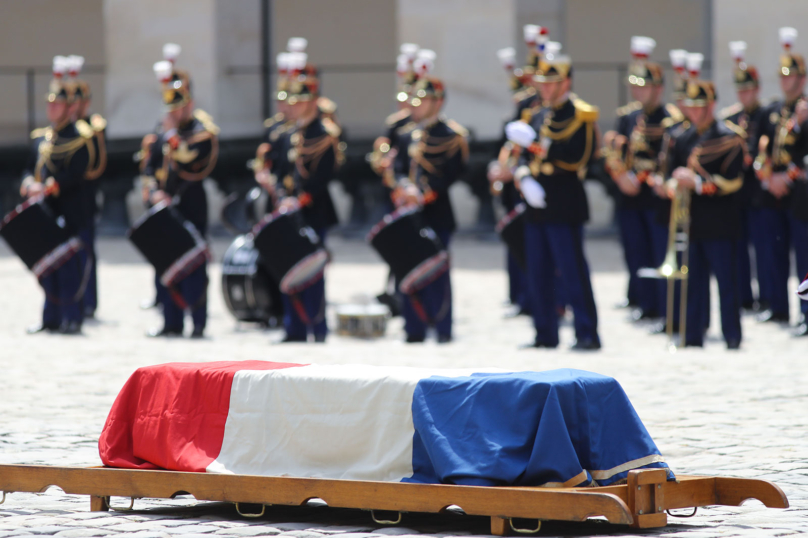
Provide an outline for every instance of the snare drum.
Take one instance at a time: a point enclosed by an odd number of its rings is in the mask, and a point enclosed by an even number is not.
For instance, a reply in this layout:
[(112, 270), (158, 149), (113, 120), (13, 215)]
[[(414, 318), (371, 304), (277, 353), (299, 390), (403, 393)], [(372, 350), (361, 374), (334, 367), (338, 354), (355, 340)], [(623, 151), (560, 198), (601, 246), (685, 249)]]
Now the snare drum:
[(509, 249), (510, 253), (522, 269), (526, 270), (526, 257), (524, 227), (524, 212), (527, 206), (523, 203), (520, 203), (496, 224), (496, 230)]
[(74, 256), (84, 245), (78, 237), (72, 235), (64, 228), (60, 226), (48, 208), (42, 202), (42, 198), (27, 200), (5, 216), (0, 227), (0, 234), (31, 271), (40, 279), (51, 274)]
[(309, 287), (322, 277), (328, 258), (328, 254), (313, 229), (305, 224), (299, 209), (280, 209), (264, 217), (253, 229), (252, 233), (254, 246), (260, 253), (272, 276), (279, 284), (281, 291), (286, 294), (295, 294)]
[(449, 266), (449, 256), (433, 229), (424, 224), (420, 211), (417, 207), (411, 206), (399, 209), (385, 216), (368, 234), (367, 240), (388, 264), (399, 283), (401, 291), (406, 294), (412, 294), (422, 289), (448, 270)]
[(387, 306), (380, 304), (370, 304), (366, 305), (353, 304), (349, 305), (341, 305), (336, 308), (337, 326), (336, 333), (345, 336), (352, 336), (362, 338), (376, 338), (383, 337), (385, 333), (387, 320), (390, 316), (390, 311)]
[(222, 290), (226, 306), (237, 320), (251, 322), (266, 322), (274, 315), (278, 315), (279, 299), (279, 292), (277, 286), (260, 258), (259, 252), (254, 248), (252, 237), (248, 235), (243, 235), (236, 238), (226, 251), (222, 260)]
[(163, 286), (169, 287), (180, 281), (210, 258), (210, 254), (206, 243), (194, 225), (185, 219), (169, 204), (162, 202), (155, 205), (140, 218), (127, 233), (128, 238), (143, 255), (154, 267)]

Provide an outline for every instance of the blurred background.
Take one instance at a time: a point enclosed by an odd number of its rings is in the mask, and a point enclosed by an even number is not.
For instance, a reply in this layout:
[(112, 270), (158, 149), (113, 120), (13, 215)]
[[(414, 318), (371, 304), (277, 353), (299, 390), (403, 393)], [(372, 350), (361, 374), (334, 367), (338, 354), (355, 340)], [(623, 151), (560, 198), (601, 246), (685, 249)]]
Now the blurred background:
[[(335, 101), (348, 141), (348, 160), (331, 186), (341, 218), (340, 234), (360, 237), (379, 217), (379, 181), (364, 161), (373, 139), (382, 133), (384, 118), (395, 110), (395, 60), (401, 42), (413, 42), (437, 52), (436, 73), (446, 81), (448, 96), (445, 114), (470, 129), (472, 156), (468, 174), (451, 191), (461, 232), (490, 238), (499, 209), (489, 193), (484, 168), (497, 151), (504, 121), (514, 114), (507, 77), (496, 57), (496, 50), (511, 45), (523, 56), (522, 25), (530, 23), (549, 27), (551, 39), (561, 41), (575, 63), (574, 88), (580, 97), (600, 107), (602, 130), (612, 127), (616, 108), (629, 102), (625, 81), (631, 35), (651, 35), (658, 43), (652, 59), (666, 67), (666, 78), (671, 78), (668, 50), (678, 48), (705, 53), (705, 75), (717, 81), (721, 107), (734, 103), (728, 41), (742, 39), (748, 42), (747, 60), (761, 71), (762, 97), (769, 98), (780, 93), (776, 75), (779, 56), (778, 27), (792, 25), (800, 31), (795, 50), (808, 53), (808, 0), (409, 0), (0, 0), (0, 209), (5, 213), (13, 207), (31, 130), (46, 123), (44, 100), (54, 54), (82, 54), (86, 59), (84, 75), (94, 90), (92, 110), (108, 118), (109, 164), (100, 186), (104, 204), (100, 233), (121, 234), (142, 210), (136, 189), (137, 168), (132, 159), (143, 135), (154, 130), (161, 115), (160, 89), (150, 66), (161, 58), (162, 44), (173, 41), (183, 46), (177, 65), (191, 73), (197, 106), (209, 112), (221, 129), (221, 156), (211, 179), (207, 181), (214, 234), (222, 201), (229, 193), (246, 191), (253, 181), (245, 163), (253, 155), (262, 131), (262, 120), (273, 113), (274, 61), (290, 36), (307, 37), (309, 58), (321, 71), (322, 93)], [(611, 200), (603, 185), (588, 181), (593, 218), (589, 233), (612, 233)]]

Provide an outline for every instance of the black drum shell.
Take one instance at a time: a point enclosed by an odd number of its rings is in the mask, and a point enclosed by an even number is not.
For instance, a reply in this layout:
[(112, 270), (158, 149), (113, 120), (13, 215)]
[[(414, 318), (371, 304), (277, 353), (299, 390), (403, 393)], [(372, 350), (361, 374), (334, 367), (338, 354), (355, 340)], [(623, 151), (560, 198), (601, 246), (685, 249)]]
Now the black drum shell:
[(277, 282), (281, 282), (289, 271), (300, 261), (322, 249), (321, 241), (312, 228), (304, 223), (301, 213), (297, 209), (284, 212), (277, 211), (266, 217), (253, 229), (253, 242), (269, 270), (271, 275)]
[(162, 275), (175, 262), (180, 259), (183, 255), (197, 246), (203, 241), (197, 229), (171, 206), (161, 203), (153, 207), (137, 221), (127, 233), (129, 239), (143, 255), (154, 267), (158, 275)]
[(248, 322), (266, 322), (280, 310), (280, 293), (277, 283), (273, 280), (253, 243), (251, 236), (245, 235), (236, 238), (224, 254), (222, 261), (222, 291), (227, 308), (237, 320)]
[(526, 270), (525, 226), (525, 221), (524, 212), (525, 208), (524, 204), (520, 204), (498, 223), (497, 228), (501, 238), (508, 248), (509, 252), (522, 270)]
[(68, 241), (71, 237), (68, 231), (59, 225), (47, 207), (38, 201), (28, 201), (18, 206), (4, 218), (0, 228), (0, 235), (4, 238), (11, 248), (21, 259), (29, 269), (33, 270), (35, 264), (60, 245)]
[(398, 213), (394, 212), (388, 215), (376, 226), (380, 229), (371, 233), (369, 239), (372, 246), (390, 267), (398, 282), (402, 282), (406, 276), (423, 262), (439, 254), (444, 248), (436, 233), (424, 222), (420, 211)]

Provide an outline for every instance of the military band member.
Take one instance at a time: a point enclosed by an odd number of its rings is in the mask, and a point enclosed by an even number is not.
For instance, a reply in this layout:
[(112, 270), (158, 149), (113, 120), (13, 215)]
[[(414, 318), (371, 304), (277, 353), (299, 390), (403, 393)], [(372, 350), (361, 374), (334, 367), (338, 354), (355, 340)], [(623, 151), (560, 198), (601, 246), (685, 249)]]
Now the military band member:
[[(414, 65), (419, 49), (418, 45), (411, 43), (403, 43), (400, 47), (400, 53), (397, 59), (397, 89), (395, 97), (398, 110), (385, 119), (385, 134), (376, 138), (373, 145), (373, 151), (367, 156), (371, 168), (381, 179), (383, 189), (382, 210), (386, 215), (396, 209), (391, 196), (396, 186), (394, 163), (398, 153), (407, 151), (406, 146), (402, 147), (403, 136), (414, 128), (410, 103), (412, 88), (417, 80)], [(393, 316), (401, 315), (400, 297), (397, 292), (397, 282), (391, 269), (387, 277), (384, 291), (376, 297), (379, 302), (388, 306)]]
[[(218, 155), (218, 128), (207, 113), (196, 108), (192, 95), (190, 77), (186, 72), (175, 68), (173, 62), (165, 60), (154, 64), (154, 71), (163, 88), (162, 97), (166, 110), (161, 130), (149, 149), (148, 158), (143, 173), (149, 179), (148, 203), (152, 205), (162, 202), (172, 203), (183, 217), (193, 224), (202, 236), (206, 236), (208, 223), (207, 210), (207, 200), (202, 181), (209, 176), (216, 163)], [(158, 281), (158, 294), (162, 295), (164, 325), (162, 329), (150, 331), (149, 336), (182, 336), (185, 310), (190, 311), (194, 327), (191, 338), (203, 338), (207, 319), (207, 264), (203, 263), (178, 283), (176, 289), (166, 290)]]
[(514, 177), (527, 204), (525, 231), (528, 285), (532, 303), (531, 309), (536, 335), (531, 347), (556, 348), (559, 342), (558, 328), (559, 321), (556, 309), (556, 270), (559, 271), (567, 299), (573, 310), (576, 339), (573, 350), (595, 350), (601, 347), (597, 329), (597, 314), (588, 268), (583, 249), (583, 225), (589, 218), (588, 202), (583, 183), (591, 157), (596, 148), (596, 122), (599, 110), (572, 95), (572, 63), (568, 56), (560, 54), (560, 43), (549, 42), (535, 74), (543, 106), (530, 120), (530, 126), (522, 122), (512, 122), (508, 127), (508, 139), (525, 149)]
[[(759, 98), (759, 76), (756, 68), (745, 62), (746, 43), (742, 41), (734, 41), (729, 44), (731, 54), (736, 63), (733, 75), (738, 102), (720, 112), (721, 118), (744, 132), (746, 137), (746, 150), (744, 158), (744, 181), (741, 193), (742, 213), (742, 228), (738, 251), (739, 279), (742, 307), (746, 309), (768, 309), (771, 301), (771, 265), (765, 254), (769, 239), (766, 234), (764, 222), (761, 217), (761, 199), (763, 195), (761, 184), (757, 179), (752, 164), (758, 152), (760, 126), (765, 120), (766, 108), (761, 105)], [(756, 268), (758, 287), (758, 300), (755, 301), (751, 285), (751, 264), (749, 254), (749, 246), (750, 240), (755, 252)]]
[[(805, 97), (806, 70), (804, 56), (791, 51), (798, 32), (792, 28), (780, 28), (780, 39), (785, 51), (781, 57), (779, 77), (784, 100), (773, 102), (768, 108), (762, 124), (758, 155), (755, 162), (756, 173), (762, 184), (762, 213), (765, 229), (769, 236), (767, 256), (772, 266), (771, 308), (757, 318), (762, 321), (788, 322), (789, 316), (787, 283), (790, 270), (789, 256), (792, 245), (795, 252), (797, 271), (800, 278), (808, 272), (808, 183), (806, 179), (804, 159), (808, 153), (808, 137), (806, 133), (808, 117), (808, 104)], [(800, 302), (803, 319), (796, 331), (797, 335), (808, 335), (808, 326), (805, 322), (805, 315), (808, 310), (808, 303)]]
[[(286, 113), (290, 121), (294, 123), (293, 131), (289, 137), (287, 174), (282, 181), (285, 196), (280, 201), (280, 207), (300, 207), (305, 221), (324, 243), (328, 229), (338, 222), (333, 202), (328, 189), (328, 185), (342, 160), (340, 145), (340, 128), (328, 118), (322, 116), (318, 107), (319, 80), (306, 71), (307, 61), (306, 53), (292, 53), (290, 68), (291, 72), (286, 102)], [(324, 342), (327, 335), (327, 325), (325, 317), (325, 281), (323, 277), (295, 297), (284, 295), (284, 326), (286, 333), (283, 342), (305, 342), (311, 332), (315, 342)], [(295, 308), (293, 299), (302, 306), (302, 312)]]
[[(54, 77), (50, 84), (47, 99), (47, 113), (50, 126), (32, 131), (33, 147), (31, 164), (22, 181), (20, 194), (26, 198), (42, 197), (56, 218), (63, 221), (65, 227), (71, 235), (76, 235), (87, 227), (90, 216), (84, 192), (86, 174), (91, 170), (90, 147), (88, 140), (81, 135), (72, 119), (76, 97), (76, 84), (66, 76), (71, 61), (66, 57), (57, 55), (54, 59), (53, 71)], [(83, 257), (75, 255), (49, 275), (39, 280), (45, 292), (45, 301), (41, 324), (28, 329), (29, 334), (45, 330), (71, 334), (81, 334), (83, 315), (82, 309), (83, 301), (82, 276), (86, 270)]]
[(262, 143), (258, 146), (253, 166), (256, 182), (270, 193), (270, 203), (266, 210), (272, 211), (283, 194), (283, 186), (278, 182), (289, 174), (289, 162), (286, 155), (289, 149), (289, 138), (294, 129), (295, 123), (289, 119), (287, 103), (290, 71), (289, 70), (290, 52), (282, 52), (277, 55), (276, 61), (278, 68), (276, 99), (276, 113), (264, 121), (264, 134)]
[[(741, 341), (740, 306), (738, 281), (737, 250), (741, 224), (739, 193), (743, 183), (744, 139), (740, 130), (734, 130), (722, 121), (716, 121), (715, 114), (716, 91), (712, 82), (693, 77), (687, 82), (683, 109), (692, 125), (675, 140), (669, 154), (672, 180), (668, 190), (685, 189), (690, 190), (690, 227), (688, 276), (686, 346), (703, 346), (706, 320), (709, 316), (708, 302), (704, 298), (710, 294), (710, 273), (715, 275), (719, 289), (722, 332), (728, 349), (738, 349)], [(703, 55), (691, 53), (688, 58), (688, 71), (698, 74)]]
[[(515, 50), (511, 47), (498, 51), (498, 58), (510, 76), (510, 83), (516, 109), (512, 121), (520, 120), (523, 116), (530, 117), (540, 105), (540, 101), (533, 78), (539, 59), (543, 53), (548, 37), (548, 28), (530, 24), (523, 27), (523, 32), (528, 51), (525, 65), (519, 69), (515, 67)], [(491, 184), (491, 192), (499, 198), (506, 212), (512, 211), (522, 200), (513, 180), (512, 170), (516, 154), (512, 143), (508, 141), (503, 129), (502, 143), (496, 161), (489, 164), (488, 179)], [(530, 303), (525, 272), (519, 265), (512, 254), (508, 251), (506, 262), (509, 279), (509, 299), (515, 309), (505, 316), (529, 315)], [(559, 309), (563, 311), (563, 300)]]
[(655, 192), (654, 181), (660, 169), (660, 158), (665, 131), (684, 119), (678, 108), (663, 102), (664, 82), (662, 66), (648, 60), (655, 47), (655, 41), (649, 37), (633, 36), (631, 48), (633, 60), (629, 70), (628, 82), (635, 102), (619, 109), (616, 129), (603, 135), (607, 169), (620, 192), (616, 214), (618, 220), (630, 282), (629, 287), (635, 289), (638, 308), (632, 313), (635, 320), (658, 318), (665, 312), (666, 294), (665, 281), (658, 279), (638, 278), (639, 268), (660, 266), (665, 256), (667, 244), (667, 228), (658, 217), (660, 202)]
[[(396, 162), (397, 183), (393, 196), (397, 205), (420, 205), (425, 223), (433, 229), (445, 248), (449, 247), (456, 223), (448, 190), (465, 169), (468, 158), (467, 131), (457, 123), (444, 117), (441, 112), (446, 96), (444, 82), (431, 74), (434, 55), (420, 50), (416, 65), (419, 78), (412, 91), (411, 106), (415, 128), (402, 137), (402, 145), (406, 145), (408, 151), (399, 153)], [(452, 296), (450, 275), (448, 270), (416, 295), (402, 298), (402, 311), (405, 321), (406, 343), (419, 343), (425, 340), (428, 327), (434, 324), (439, 344), (452, 341)]]
[(407, 145), (401, 146), (405, 136), (415, 127), (413, 123), (410, 100), (413, 87), (418, 77), (414, 65), (419, 49), (417, 45), (412, 43), (403, 43), (400, 48), (401, 53), (397, 59), (397, 66), (398, 88), (395, 96), (398, 110), (385, 119), (385, 134), (374, 141), (373, 150), (369, 157), (369, 163), (374, 172), (380, 176), (387, 195), (385, 199), (385, 214), (390, 212), (395, 208), (390, 195), (396, 187), (394, 168), (395, 157), (401, 152), (407, 152)]
[(104, 172), (107, 162), (106, 139), (106, 120), (99, 114), (95, 113), (91, 115), (89, 111), (92, 99), (92, 95), (89, 84), (84, 80), (78, 78), (84, 63), (84, 58), (80, 56), (71, 56), (71, 66), (70, 73), (76, 83), (76, 109), (74, 114), (77, 129), (81, 135), (92, 142), (87, 146), (90, 153), (90, 167), (85, 177), (87, 181), (84, 186), (87, 206), (90, 212), (86, 227), (80, 231), (80, 236), (88, 251), (89, 277), (84, 296), (83, 313), (86, 318), (93, 318), (97, 307), (97, 258), (95, 246), (95, 235), (96, 221), (99, 211), (97, 200), (98, 186), (98, 180)]

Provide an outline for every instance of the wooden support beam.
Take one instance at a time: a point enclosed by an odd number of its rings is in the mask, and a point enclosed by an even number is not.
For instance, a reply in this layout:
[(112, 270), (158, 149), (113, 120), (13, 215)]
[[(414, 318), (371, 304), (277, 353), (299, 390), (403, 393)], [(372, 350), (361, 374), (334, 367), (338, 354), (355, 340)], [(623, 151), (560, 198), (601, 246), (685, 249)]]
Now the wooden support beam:
[(267, 505), (302, 505), (312, 498), (321, 498), (331, 507), (400, 512), (441, 513), (448, 506), (459, 505), (468, 515), (489, 516), (492, 534), (502, 536), (512, 534), (510, 518), (541, 520), (584, 521), (590, 517), (603, 516), (611, 523), (631, 525), (637, 528), (661, 527), (667, 524), (666, 510), (713, 505), (739, 505), (748, 498), (757, 498), (770, 508), (788, 508), (788, 500), (780, 488), (766, 481), (716, 477), (678, 476), (676, 481), (668, 481), (664, 469), (646, 469), (628, 472), (627, 484), (589, 488), (488, 487), (270, 477), (106, 468), (81, 468), (23, 465), (0, 465), (0, 492), (42, 492), (50, 486), (59, 486), (66, 494), (82, 494), (91, 496), (91, 511), (105, 511), (110, 509), (104, 497), (151, 498), (172, 498), (179, 493), (189, 493), (198, 500)]
[(105, 511), (109, 511), (109, 506), (104, 497), (100, 496), (90, 495), (90, 511), (94, 512)]

